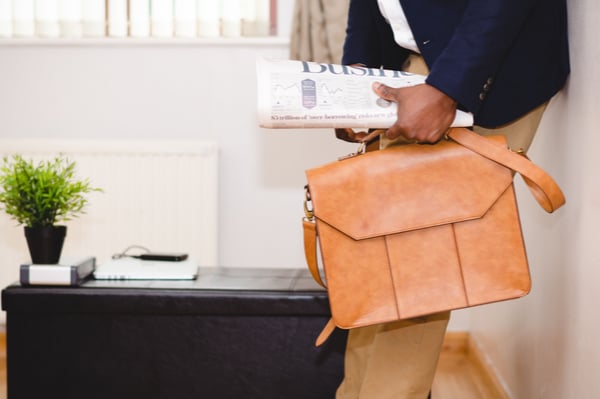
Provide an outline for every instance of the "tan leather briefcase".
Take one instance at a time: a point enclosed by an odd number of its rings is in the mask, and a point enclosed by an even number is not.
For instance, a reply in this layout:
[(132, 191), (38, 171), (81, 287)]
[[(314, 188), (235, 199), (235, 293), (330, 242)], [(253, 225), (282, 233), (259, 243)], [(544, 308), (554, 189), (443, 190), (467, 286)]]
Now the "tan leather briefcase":
[[(564, 196), (552, 178), (526, 158), (509, 150), (503, 136), (484, 138), (466, 129), (451, 129), (449, 138), (434, 145), (408, 144), (362, 154), (307, 171), (308, 218), (304, 220), (306, 257), (313, 276), (328, 289), (333, 324), (342, 328), (352, 328), (522, 297), (530, 291), (530, 277), (513, 184), (513, 171), (519, 172), (527, 182), (539, 203), (550, 213), (564, 204)], [(320, 249), (326, 284), (322, 282), (317, 266), (317, 238)], [(321, 338), (321, 342), (332, 329), (330, 325)]]

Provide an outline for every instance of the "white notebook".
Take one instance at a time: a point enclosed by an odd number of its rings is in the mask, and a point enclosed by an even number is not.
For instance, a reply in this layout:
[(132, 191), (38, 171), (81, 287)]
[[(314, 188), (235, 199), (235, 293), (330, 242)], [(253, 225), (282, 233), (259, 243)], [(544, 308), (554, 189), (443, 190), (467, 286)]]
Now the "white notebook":
[(95, 278), (101, 280), (192, 280), (196, 278), (198, 273), (198, 267), (197, 263), (189, 259), (182, 261), (157, 261), (143, 260), (127, 257), (114, 259), (98, 266), (94, 274)]

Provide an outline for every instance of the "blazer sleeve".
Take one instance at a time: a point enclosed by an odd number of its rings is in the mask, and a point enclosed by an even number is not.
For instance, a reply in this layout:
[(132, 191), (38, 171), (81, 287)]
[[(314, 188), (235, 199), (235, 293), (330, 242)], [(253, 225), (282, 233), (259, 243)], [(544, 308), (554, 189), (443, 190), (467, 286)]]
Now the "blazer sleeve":
[[(537, 0), (468, 0), (457, 24), (448, 41), (430, 65), (430, 72), (427, 82), (449, 95), (470, 112), (477, 113), (493, 83), (495, 75), (499, 70)], [(425, 36), (428, 27), (412, 30), (422, 31), (420, 38), (416, 38), (421, 44), (422, 54), (426, 56), (429, 44), (436, 45)]]

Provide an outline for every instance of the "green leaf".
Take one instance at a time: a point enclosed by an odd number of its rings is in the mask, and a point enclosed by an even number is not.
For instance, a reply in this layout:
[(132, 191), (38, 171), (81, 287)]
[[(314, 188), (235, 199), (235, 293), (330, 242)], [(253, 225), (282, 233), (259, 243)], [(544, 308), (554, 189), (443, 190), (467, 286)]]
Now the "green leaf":
[(70, 220), (82, 214), (87, 203), (87, 199), (84, 195), (94, 191), (102, 191), (101, 189), (92, 187), (87, 179), (75, 180), (75, 162), (61, 156), (34, 164), (32, 160), (27, 161), (17, 154), (11, 157), (4, 157), (0, 172), (0, 202), (3, 206), (3, 210), (20, 224), (32, 227), (53, 225), (59, 222)]

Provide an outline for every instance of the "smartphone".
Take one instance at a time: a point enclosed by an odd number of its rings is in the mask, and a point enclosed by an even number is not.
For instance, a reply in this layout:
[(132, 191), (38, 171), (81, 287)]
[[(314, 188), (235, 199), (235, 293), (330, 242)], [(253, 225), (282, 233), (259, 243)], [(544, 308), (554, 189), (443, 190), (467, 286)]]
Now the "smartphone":
[(188, 258), (188, 253), (145, 253), (138, 256), (139, 259), (143, 260), (166, 261), (174, 261), (172, 262), (182, 261)]

